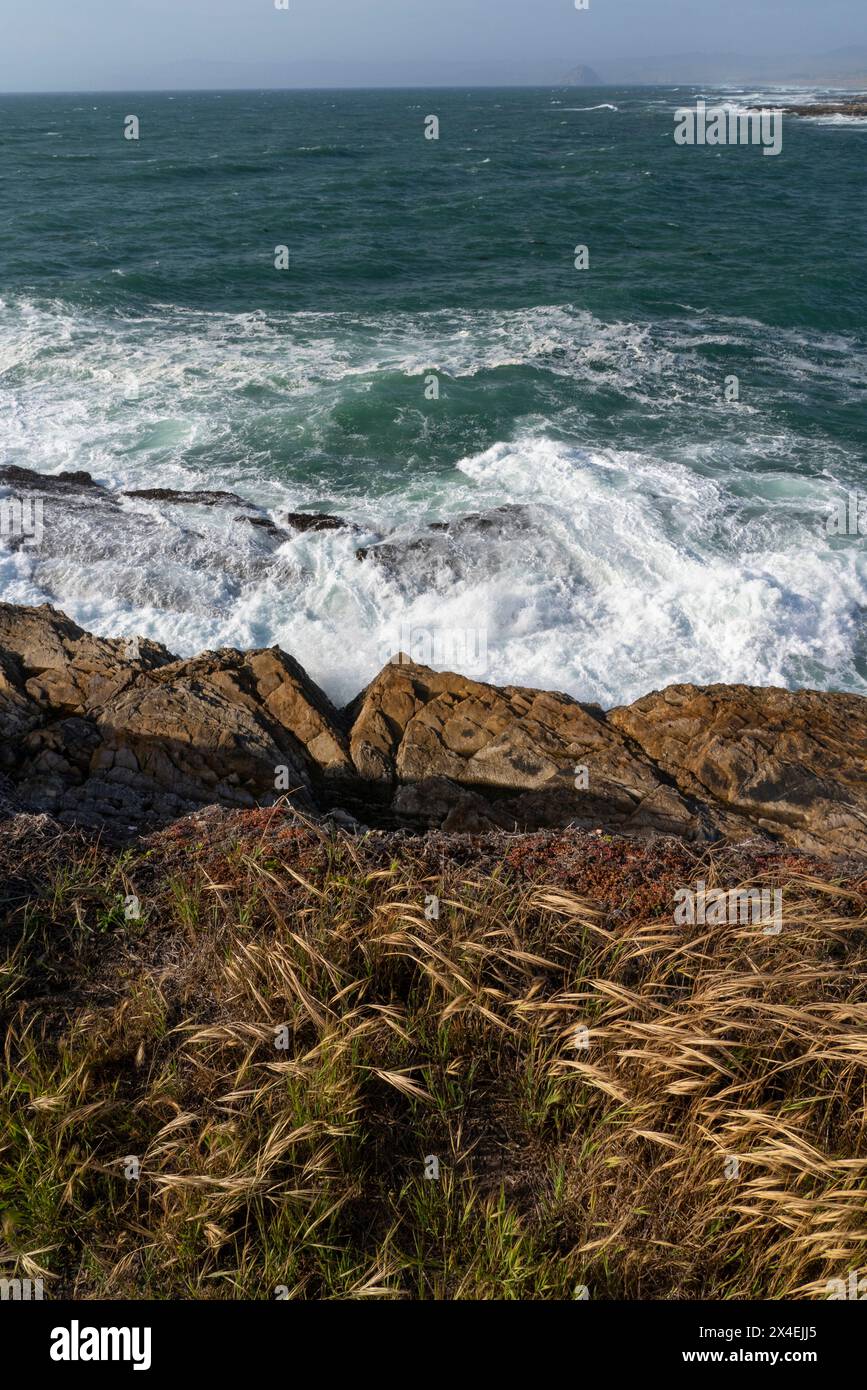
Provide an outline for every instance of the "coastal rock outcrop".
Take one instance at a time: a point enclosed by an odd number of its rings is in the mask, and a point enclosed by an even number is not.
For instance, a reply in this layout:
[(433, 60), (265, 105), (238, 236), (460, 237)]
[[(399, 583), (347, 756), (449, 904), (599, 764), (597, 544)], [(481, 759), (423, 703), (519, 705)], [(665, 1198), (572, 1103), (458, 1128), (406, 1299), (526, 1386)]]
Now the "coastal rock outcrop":
[(340, 517), (325, 513), (314, 513), (290, 512), (285, 515), (285, 523), (294, 531), (305, 533), (309, 531), (326, 531), (346, 529), (357, 529), (349, 522)]
[(664, 783), (647, 757), (635, 753), (598, 707), (582, 705), (565, 695), (515, 687), (497, 688), (450, 673), (442, 673), (402, 660), (386, 667), (351, 707), (350, 751), (359, 777), (392, 793), (394, 813), (411, 820), (455, 830), (468, 819), (472, 826), (523, 828), (572, 824), (637, 831), (653, 830), (702, 838), (711, 831), (676, 789)]
[(224, 505), (243, 506), (247, 505), (243, 498), (232, 492), (220, 490), (192, 490), (182, 491), (166, 488), (125, 490), (121, 495), (127, 497), (146, 501), (165, 502), (180, 505), (207, 506), (217, 506)]
[(805, 117), (817, 117), (840, 116), (851, 118), (867, 118), (867, 102), (862, 99), (847, 99), (838, 101), (817, 103), (791, 104), (784, 107), (784, 114)]
[(758, 838), (824, 854), (867, 855), (867, 700), (858, 696), (726, 686), (674, 686), (609, 713), (561, 694), (511, 686), (499, 688), (397, 657), (342, 711), (338, 711), (295, 660), (278, 648), (245, 652), (227, 649), (180, 661), (159, 644), (143, 638), (110, 639), (93, 636), (47, 604), (33, 609), (0, 603), (0, 819), (17, 811), (38, 813), (123, 836), (163, 824), (204, 806), (251, 807), (288, 799), (304, 811), (330, 814), (340, 823), (479, 833), (495, 828), (515, 831), (569, 826), (636, 835), (670, 834), (697, 844)]
[(85, 714), (92, 703), (99, 704), (131, 681), (138, 672), (154, 670), (175, 660), (164, 646), (146, 639), (103, 639), (87, 633), (63, 614), (48, 605), (30, 608), (0, 603), (0, 659), (10, 663), (17, 692), (56, 714)]
[(3, 734), (3, 767), (27, 810), (49, 811), (63, 821), (126, 830), (163, 822), (209, 803), (246, 807), (270, 802), (286, 792), (311, 811), (315, 806), (313, 786), (350, 770), (348, 751), (331, 704), (292, 658), (280, 651), (206, 653), (188, 662), (177, 661), (166, 649), (145, 639), (111, 640), (94, 637), (48, 606), (27, 609), (0, 604), (0, 730)]
[(77, 495), (85, 495), (90, 497), (108, 495), (99, 483), (94, 480), (91, 474), (85, 471), (61, 472), (54, 475), (42, 474), (37, 471), (15, 465), (0, 467), (0, 485), (26, 491), (34, 491), (48, 495), (65, 497)]
[(862, 853), (867, 849), (867, 701), (854, 695), (719, 685), (703, 688), (683, 684), (646, 696), (629, 707), (612, 711), (608, 721), (632, 739), (685, 794), (721, 806), (764, 831), (801, 849), (814, 852), (838, 850)]

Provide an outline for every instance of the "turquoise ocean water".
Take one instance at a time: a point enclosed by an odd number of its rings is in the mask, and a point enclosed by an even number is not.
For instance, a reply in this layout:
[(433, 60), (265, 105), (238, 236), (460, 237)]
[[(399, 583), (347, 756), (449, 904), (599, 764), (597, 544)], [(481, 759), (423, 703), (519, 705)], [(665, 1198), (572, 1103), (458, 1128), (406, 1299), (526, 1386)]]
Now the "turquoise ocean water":
[[(281, 643), (338, 699), (348, 698), (381, 666), (383, 648), (402, 630), (485, 631), (488, 680), (557, 688), (610, 705), (673, 681), (738, 681), (867, 691), (867, 536), (829, 536), (825, 520), (848, 491), (867, 493), (867, 121), (787, 118), (778, 159), (753, 148), (677, 148), (673, 110), (702, 96), (739, 105), (793, 100), (793, 92), (580, 89), (151, 94), (0, 98), (0, 462), (51, 472), (84, 468), (110, 487), (224, 488), (280, 518), (289, 509), (334, 511), (359, 528), (274, 539), (236, 520), (237, 510), (122, 502), (115, 520), (82, 508), (36, 550), (0, 548), (0, 597), (16, 602), (53, 601), (89, 628), (112, 635), (148, 633), (184, 655), (213, 646)], [(435, 559), (411, 548), (396, 569), (355, 556), (379, 537), (412, 541), (428, 524), (507, 507), (496, 528), (463, 528)], [(140, 140), (122, 138), (127, 114), (140, 118)], [(440, 140), (424, 139), (427, 115), (439, 116)], [(574, 268), (576, 245), (589, 247), (590, 269)], [(288, 270), (275, 269), (275, 247), (288, 247)], [(728, 377), (738, 376), (740, 400), (725, 399)]]

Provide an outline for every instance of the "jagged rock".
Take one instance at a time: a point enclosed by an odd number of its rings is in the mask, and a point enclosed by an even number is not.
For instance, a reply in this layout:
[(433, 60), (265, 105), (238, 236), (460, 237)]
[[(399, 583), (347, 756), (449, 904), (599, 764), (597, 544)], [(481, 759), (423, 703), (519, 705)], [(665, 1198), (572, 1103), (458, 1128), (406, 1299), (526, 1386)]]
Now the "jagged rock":
[(515, 829), (572, 824), (683, 834), (700, 839), (714, 835), (712, 818), (695, 813), (676, 790), (664, 783), (648, 759), (633, 751), (597, 707), (582, 705), (564, 695), (514, 687), (498, 688), (410, 663), (395, 663), (385, 668), (354, 705), (349, 747), (358, 776), (379, 786), (381, 796), (399, 783), (392, 805), (398, 815), (443, 826), (470, 812), (475, 823)]
[(275, 800), (277, 768), (287, 768), (287, 790), (297, 793), (311, 807), (310, 778), (302, 747), (284, 730), (219, 688), (219, 681), (174, 667), (169, 679), (145, 678), (119, 694), (100, 710), (93, 721), (100, 740), (91, 757), (90, 772), (101, 776), (112, 790), (102, 796), (110, 803), (117, 797), (122, 807), (129, 805), (140, 787), (152, 797), (174, 797), (188, 806), (205, 805), (215, 800), (228, 805), (250, 806)]
[(209, 653), (163, 669), (158, 678), (162, 682), (173, 687), (178, 680), (200, 679), (221, 692), (231, 703), (244, 706), (249, 712), (269, 719), (273, 724), (291, 735), (317, 774), (338, 778), (351, 775), (352, 767), (346, 738), (340, 727), (339, 717), (331, 702), (294, 659), (277, 647), (244, 653), (232, 650)]
[(759, 829), (807, 851), (867, 853), (867, 700), (854, 695), (719, 685), (703, 688), (682, 684), (648, 695), (629, 707), (612, 711), (608, 720), (635, 741), (686, 794), (723, 806)]
[(294, 530), (299, 532), (334, 530), (351, 528), (356, 529), (353, 524), (339, 517), (323, 513), (307, 513), (291, 512), (286, 514), (285, 523)]
[(239, 806), (267, 803), (286, 792), (313, 809), (312, 783), (345, 779), (352, 771), (346, 741), (333, 707), (297, 663), (278, 649), (245, 654), (228, 650), (181, 662), (156, 643), (95, 638), (49, 606), (29, 609), (0, 605), (0, 725), (13, 777), (23, 804), (81, 824), (141, 825), (169, 819), (211, 802)]
[(0, 484), (20, 490), (37, 491), (44, 494), (60, 496), (79, 495), (98, 496), (102, 494), (106, 500), (111, 500), (111, 494), (87, 472), (79, 471), (49, 475), (15, 465), (11, 465), (0, 468)]
[(0, 653), (14, 664), (6, 669), (19, 676), (19, 694), (57, 713), (82, 713), (134, 679), (140, 671), (155, 669), (176, 660), (164, 646), (144, 638), (104, 639), (88, 634), (63, 614), (49, 605), (29, 608), (0, 603)]
[(20, 666), (12, 654), (0, 648), (0, 768), (10, 767), (14, 764), (16, 748), (22, 738), (40, 723), (42, 716), (38, 705), (29, 696), (23, 688), (23, 679)]
[(49, 606), (23, 609), (0, 603), (0, 814), (49, 811), (57, 821), (122, 832), (143, 830), (213, 804), (238, 807), (270, 805), (286, 794), (308, 811), (333, 809), (334, 822), (425, 827), (465, 833), (568, 826), (645, 835), (664, 833), (697, 842), (764, 837), (813, 852), (867, 856), (867, 700), (856, 696), (729, 686), (675, 686), (608, 713), (562, 694), (511, 686), (499, 688), (400, 659), (388, 665), (346, 710), (339, 713), (298, 663), (278, 648), (247, 652), (224, 649), (181, 662), (156, 642), (95, 637)]

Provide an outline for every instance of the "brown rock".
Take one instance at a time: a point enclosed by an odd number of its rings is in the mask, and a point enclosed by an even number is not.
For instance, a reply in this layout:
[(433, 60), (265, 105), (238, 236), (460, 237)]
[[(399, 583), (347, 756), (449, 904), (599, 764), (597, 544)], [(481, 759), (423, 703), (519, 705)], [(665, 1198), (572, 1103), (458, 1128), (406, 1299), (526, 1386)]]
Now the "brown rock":
[(0, 768), (10, 768), (14, 765), (16, 750), (24, 736), (32, 731), (42, 721), (42, 713), (33, 699), (26, 693), (20, 664), (13, 655), (0, 649)]
[(608, 721), (635, 741), (686, 794), (721, 805), (746, 823), (807, 851), (867, 853), (867, 700), (854, 695), (719, 685), (703, 688), (683, 684), (650, 694), (629, 707), (612, 711)]
[(314, 783), (324, 795), (327, 782), (339, 788), (354, 777), (347, 742), (334, 708), (296, 661), (278, 649), (248, 653), (226, 650), (179, 662), (156, 643), (95, 638), (49, 606), (22, 609), (0, 604), (0, 733), (5, 734), (2, 749), (24, 805), (86, 824), (153, 822), (168, 819), (214, 801), (238, 807), (269, 803), (288, 792), (312, 810)]
[(396, 778), (396, 756), (407, 725), (416, 713), (430, 697), (431, 687), (427, 678), (435, 674), (398, 657), (394, 664), (389, 664), (346, 710), (346, 716), (351, 721), (350, 740), (350, 757), (359, 776), (367, 782), (390, 786)]
[(278, 740), (282, 731), (291, 736), (293, 752), (310, 764), (312, 773), (335, 777), (348, 776), (353, 772), (346, 738), (340, 726), (339, 716), (330, 701), (294, 659), (277, 647), (244, 653), (229, 649), (203, 655), (186, 662), (178, 662), (161, 670), (157, 680), (173, 687), (179, 681), (200, 680), (222, 693), (231, 704), (236, 704), (273, 726)]
[(114, 696), (96, 713), (94, 724), (101, 741), (91, 761), (91, 771), (109, 777), (118, 767), (130, 775), (121, 780), (128, 787), (138, 787), (153, 799), (163, 792), (191, 807), (218, 800), (231, 806), (273, 802), (280, 793), (276, 787), (277, 768), (287, 768), (288, 790), (297, 791), (311, 807), (309, 772), (302, 747), (261, 714), (219, 687), (219, 682), (174, 667), (169, 676), (146, 677)]
[(0, 815), (11, 805), (88, 826), (129, 830), (166, 822), (210, 803), (241, 807), (272, 803), (287, 793), (309, 810), (345, 807), (343, 817), (469, 833), (572, 825), (642, 835), (665, 833), (695, 841), (766, 836), (810, 852), (867, 855), (867, 700), (856, 696), (729, 686), (675, 686), (608, 714), (561, 694), (511, 686), (499, 688), (399, 659), (385, 668), (342, 715), (292, 658), (278, 648), (248, 652), (222, 650), (180, 662), (155, 642), (96, 638), (50, 607), (18, 608), (0, 603)]
[(85, 632), (63, 614), (49, 605), (31, 608), (0, 604), (0, 652), (16, 657), (23, 677), (23, 692), (39, 705), (58, 713), (82, 713), (92, 704), (100, 703), (143, 671), (155, 669), (175, 659), (162, 645), (143, 638), (123, 639), (102, 639)]
[[(472, 817), (508, 828), (570, 824), (618, 826), (639, 832), (662, 831), (703, 838), (712, 833), (712, 819), (700, 819), (676, 790), (664, 783), (648, 759), (630, 748), (597, 707), (582, 705), (564, 695), (514, 687), (498, 688), (403, 661), (387, 666), (351, 708), (350, 753), (359, 776), (387, 790), (400, 783), (392, 804), (396, 814), (444, 825), (453, 811), (470, 809), (465, 792), (473, 792)], [(587, 787), (580, 785), (585, 767)]]

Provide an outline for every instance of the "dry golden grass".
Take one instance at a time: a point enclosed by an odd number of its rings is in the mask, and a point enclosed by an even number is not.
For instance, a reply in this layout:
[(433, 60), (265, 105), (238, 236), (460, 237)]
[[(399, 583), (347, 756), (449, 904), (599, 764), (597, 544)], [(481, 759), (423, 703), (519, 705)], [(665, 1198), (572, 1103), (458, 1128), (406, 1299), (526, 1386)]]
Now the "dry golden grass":
[[(3, 1273), (42, 1274), (58, 1296), (151, 1298), (574, 1298), (585, 1285), (593, 1298), (825, 1298), (827, 1281), (867, 1267), (867, 971), (864, 874), (762, 853), (694, 856), (681, 845), (631, 846), (570, 833), (472, 845), (381, 836), (358, 841), (248, 816), (205, 819), (120, 857), (70, 837), (33, 848), (30, 864), (6, 877), (0, 999), (5, 999), (4, 1069), (0, 1095), (0, 1199)], [(672, 894), (701, 876), (709, 883), (783, 886), (784, 927), (776, 937), (755, 926), (675, 927)], [(142, 921), (124, 920), (123, 896), (140, 897)], [(424, 912), (429, 894), (439, 896), (439, 920)]]

